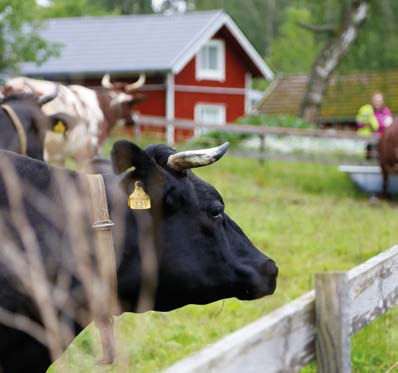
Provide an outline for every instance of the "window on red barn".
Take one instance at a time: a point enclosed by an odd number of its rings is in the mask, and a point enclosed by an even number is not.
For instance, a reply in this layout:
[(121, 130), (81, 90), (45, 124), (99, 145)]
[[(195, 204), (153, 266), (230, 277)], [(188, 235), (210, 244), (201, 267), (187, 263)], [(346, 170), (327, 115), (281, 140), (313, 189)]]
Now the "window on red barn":
[(205, 44), (200, 50), (197, 56), (196, 61), (196, 80), (202, 80), (206, 79), (209, 80), (218, 80), (222, 81), (225, 80), (225, 45), (223, 40), (212, 39)]
[[(195, 110), (194, 114), (195, 118), (195, 122), (202, 124), (215, 125), (221, 125), (225, 124), (226, 120), (226, 110), (225, 105), (221, 104), (209, 104), (199, 103), (195, 105)], [(207, 129), (197, 128), (195, 131), (195, 136), (199, 136), (207, 132)]]

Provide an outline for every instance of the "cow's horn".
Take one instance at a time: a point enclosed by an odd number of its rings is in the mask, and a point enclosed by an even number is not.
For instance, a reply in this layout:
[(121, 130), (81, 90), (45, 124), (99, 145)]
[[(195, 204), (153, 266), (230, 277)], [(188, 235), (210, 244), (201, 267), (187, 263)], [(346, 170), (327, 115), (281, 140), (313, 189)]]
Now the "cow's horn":
[(168, 158), (167, 165), (171, 168), (180, 171), (187, 169), (204, 166), (208, 165), (215, 162), (221, 158), (226, 152), (229, 146), (229, 142), (225, 142), (225, 143), (217, 147), (206, 149), (187, 151), (185, 151), (170, 155)]
[(54, 90), (48, 94), (43, 95), (38, 98), (38, 102), (40, 106), (41, 106), (49, 102), (55, 98), (58, 95), (59, 91), (59, 84), (55, 84)]
[(145, 74), (140, 74), (140, 75), (137, 81), (126, 86), (126, 91), (129, 92), (133, 90), (135, 90), (139, 88), (145, 84), (146, 78)]
[(113, 89), (113, 85), (110, 81), (110, 76), (109, 74), (105, 74), (102, 79), (101, 82), (102, 87), (106, 88), (107, 89)]

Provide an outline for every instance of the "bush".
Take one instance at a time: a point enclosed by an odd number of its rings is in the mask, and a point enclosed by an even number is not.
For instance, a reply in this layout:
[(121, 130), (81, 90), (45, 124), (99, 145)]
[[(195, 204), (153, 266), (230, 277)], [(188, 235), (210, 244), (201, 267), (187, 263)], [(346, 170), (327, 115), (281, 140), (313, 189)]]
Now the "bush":
[[(238, 119), (235, 123), (241, 125), (255, 125), (273, 127), (298, 128), (318, 128), (314, 124), (307, 122), (301, 118), (284, 114), (271, 115), (265, 114), (261, 114), (259, 115), (249, 115)], [(210, 131), (204, 133), (199, 137), (194, 139), (189, 143), (193, 143), (198, 146), (209, 146), (222, 144), (223, 142), (227, 141), (231, 143), (231, 145), (237, 144), (242, 141), (250, 137), (252, 135), (236, 133), (231, 133), (224, 131)]]
[(239, 124), (261, 125), (271, 127), (301, 128), (317, 128), (314, 124), (307, 122), (301, 118), (295, 116), (284, 114), (268, 115), (270, 114), (262, 114), (258, 115), (249, 115), (238, 119), (237, 122)]

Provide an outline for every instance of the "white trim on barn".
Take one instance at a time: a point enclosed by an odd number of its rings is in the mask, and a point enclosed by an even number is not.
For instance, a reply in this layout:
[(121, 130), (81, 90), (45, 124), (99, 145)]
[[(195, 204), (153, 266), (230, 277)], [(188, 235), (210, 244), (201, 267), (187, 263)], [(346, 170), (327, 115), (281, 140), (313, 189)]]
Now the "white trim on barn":
[[(196, 103), (194, 111), (195, 122), (202, 123), (200, 124), (224, 125), (226, 122), (226, 109), (225, 104), (221, 103), (214, 104), (212, 103), (204, 103), (200, 102)], [(209, 119), (206, 116), (209, 112), (211, 117), (211, 115), (216, 114), (216, 119)]]
[[(212, 80), (225, 81), (225, 67), (226, 63), (225, 54), (225, 44), (224, 40), (218, 39), (211, 39), (204, 45), (201, 48), (195, 57), (195, 76), (197, 81), (204, 80)], [(216, 59), (212, 62), (216, 65), (212, 66), (211, 55), (210, 51), (212, 48), (215, 53), (213, 56)]]
[(250, 113), (251, 109), (251, 99), (250, 95), (252, 83), (252, 77), (251, 73), (247, 72), (245, 75), (245, 114), (246, 114)]
[(266, 79), (270, 80), (274, 79), (274, 74), (259, 54), (231, 18), (226, 13), (220, 13), (217, 20), (208, 27), (197, 40), (196, 40), (184, 51), (180, 55), (176, 56), (172, 64), (173, 65), (172, 72), (177, 75), (198, 52), (205, 43), (208, 42), (221, 27), (225, 25), (237, 41)]
[[(195, 122), (202, 124), (217, 125), (224, 125), (226, 122), (226, 105), (222, 103), (216, 103), (218, 104), (211, 103), (207, 103), (199, 102), (195, 104), (194, 113), (194, 118)], [(195, 138), (207, 132), (207, 130), (200, 128), (195, 128)]]
[[(175, 116), (175, 97), (174, 76), (172, 72), (169, 72), (166, 77), (166, 120), (173, 120)], [(167, 125), (166, 136), (168, 146), (169, 145), (174, 144), (175, 139), (174, 136), (174, 125)]]
[(191, 60), (199, 51), (206, 42), (213, 37), (216, 32), (223, 26), (224, 20), (224, 14), (220, 12), (217, 16), (218, 19), (215, 22), (211, 23), (197, 39), (192, 41), (184, 51), (180, 54), (175, 57), (172, 63), (172, 70), (175, 75), (179, 74), (181, 71)]
[(193, 85), (175, 85), (175, 91), (182, 92), (208, 93), (213, 94), (222, 94), (241, 95), (245, 95), (246, 93), (246, 88), (222, 87), (199, 86)]
[(248, 39), (246, 37), (231, 18), (231, 17), (226, 14), (223, 15), (227, 18), (226, 26), (249, 56), (260, 71), (267, 80), (274, 80), (274, 74), (270, 68), (267, 65), (264, 60), (255, 49)]

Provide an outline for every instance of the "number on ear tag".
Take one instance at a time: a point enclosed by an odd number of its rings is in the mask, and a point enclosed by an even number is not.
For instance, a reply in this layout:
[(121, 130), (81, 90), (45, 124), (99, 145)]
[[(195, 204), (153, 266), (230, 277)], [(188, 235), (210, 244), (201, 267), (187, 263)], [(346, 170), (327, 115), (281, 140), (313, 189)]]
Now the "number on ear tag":
[(53, 129), (55, 131), (53, 132), (64, 134), (66, 132), (66, 128), (64, 123), (62, 121), (58, 121), (56, 125), (55, 125)]
[(145, 192), (143, 187), (144, 187), (143, 183), (140, 181), (136, 181), (135, 183), (135, 187), (133, 193), (129, 196), (128, 201), (128, 205), (131, 209), (135, 210), (136, 209), (149, 209), (151, 208), (151, 204), (149, 195)]

